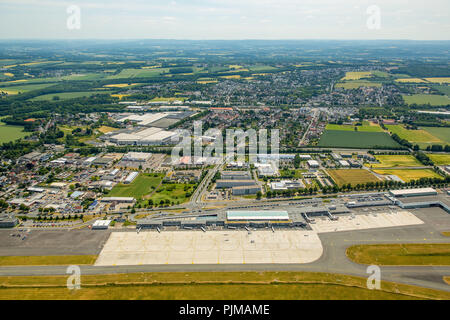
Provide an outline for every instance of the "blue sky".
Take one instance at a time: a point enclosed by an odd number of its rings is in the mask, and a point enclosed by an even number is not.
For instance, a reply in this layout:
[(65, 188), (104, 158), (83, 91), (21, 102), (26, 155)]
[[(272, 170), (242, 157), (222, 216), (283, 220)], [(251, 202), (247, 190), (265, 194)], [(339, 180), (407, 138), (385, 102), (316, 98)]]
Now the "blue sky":
[[(107, 39), (136, 39), (140, 38), (157, 39), (405, 39), (428, 40), (450, 40), (450, 0), (266, 0), (131, 0), (0, 0), (0, 39), (24, 38), (29, 39), (59, 39), (63, 38), (84, 39), (100, 38)], [(77, 30), (69, 30), (66, 23), (69, 15), (66, 11), (70, 5), (78, 5), (81, 11), (81, 28)], [(371, 29), (367, 28), (367, 8), (375, 4), (380, 10), (380, 29)]]

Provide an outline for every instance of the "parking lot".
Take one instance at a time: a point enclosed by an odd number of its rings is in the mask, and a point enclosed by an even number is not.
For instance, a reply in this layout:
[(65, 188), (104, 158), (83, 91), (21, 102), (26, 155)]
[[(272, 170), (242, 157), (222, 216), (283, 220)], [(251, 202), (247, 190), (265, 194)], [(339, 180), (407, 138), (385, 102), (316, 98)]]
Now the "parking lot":
[(408, 211), (386, 211), (384, 212), (376, 212), (347, 215), (339, 215), (339, 219), (334, 221), (331, 220), (327, 217), (321, 217), (315, 218), (315, 222), (310, 224), (311, 228), (318, 233), (358, 230), (377, 228), (381, 228), (401, 226), (416, 225), (425, 223)]
[(209, 232), (193, 231), (165, 231), (160, 233), (151, 231), (138, 233), (132, 232), (113, 232), (101, 252), (95, 264), (99, 266), (157, 264), (272, 264), (308, 263), (319, 259), (323, 251), (321, 241), (315, 232), (309, 231), (257, 231), (253, 232), (241, 231), (213, 231)]

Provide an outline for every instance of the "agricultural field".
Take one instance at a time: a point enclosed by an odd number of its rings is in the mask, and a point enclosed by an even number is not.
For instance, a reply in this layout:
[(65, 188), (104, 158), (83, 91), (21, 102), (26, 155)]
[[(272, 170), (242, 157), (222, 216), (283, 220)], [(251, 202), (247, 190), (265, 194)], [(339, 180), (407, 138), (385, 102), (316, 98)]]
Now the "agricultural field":
[(431, 169), (375, 169), (374, 172), (381, 175), (395, 175), (405, 182), (408, 182), (412, 180), (417, 180), (421, 178), (438, 178), (442, 179), (442, 177), (433, 170)]
[(432, 160), (435, 165), (450, 165), (450, 154), (427, 154), (428, 157)]
[(331, 147), (354, 148), (358, 149), (359, 148), (398, 148), (401, 146), (391, 138), (387, 133), (383, 132), (362, 132), (335, 130), (325, 130), (319, 141), (318, 146), (321, 147)]
[(440, 139), (442, 143), (449, 144), (450, 144), (450, 127), (424, 127), (420, 128), (422, 129), (439, 139)]
[(19, 84), (17, 85), (4, 87), (0, 87), (0, 92), (5, 92), (11, 95), (13, 95), (21, 93), (25, 93), (30, 91), (43, 89), (53, 85), (54, 84), (49, 83), (46, 83), (42, 84), (27, 84), (23, 85)]
[(401, 83), (428, 83), (427, 81), (420, 78), (403, 78), (401, 79), (397, 79), (394, 81)]
[(326, 130), (333, 130), (352, 131), (356, 131), (355, 128), (357, 128), (357, 131), (366, 132), (383, 132), (383, 129), (377, 124), (370, 123), (366, 122), (368, 123), (363, 123), (363, 125), (361, 126), (351, 125), (347, 125), (329, 124), (326, 126)]
[(446, 94), (444, 95), (450, 96), (450, 86), (448, 85), (433, 85), (432, 87), (437, 90), (441, 93)]
[(132, 87), (138, 85), (140, 85), (140, 83), (121, 83), (117, 84), (112, 84), (104, 85), (104, 87), (111, 88), (125, 88)]
[(54, 99), (54, 97), (58, 97), (61, 100), (65, 100), (84, 97), (89, 97), (98, 94), (110, 94), (113, 92), (109, 91), (105, 91), (96, 91), (74, 92), (54, 93), (42, 95), (29, 99), (32, 101), (49, 101)]
[(142, 200), (144, 196), (149, 194), (155, 189), (156, 189), (161, 182), (164, 176), (163, 174), (144, 174), (140, 173), (131, 184), (119, 184), (114, 187), (108, 194), (108, 196), (113, 197), (134, 197), (137, 201)]
[(327, 172), (333, 179), (338, 186), (341, 186), (349, 183), (353, 186), (360, 184), (364, 184), (368, 182), (376, 182), (380, 181), (378, 178), (367, 170), (363, 169), (338, 169), (334, 170), (328, 169)]
[(341, 80), (345, 81), (346, 80), (359, 80), (364, 78), (368, 78), (372, 76), (372, 72), (368, 71), (370, 72), (346, 72), (346, 75)]
[(253, 65), (255, 66), (250, 66), (248, 69), (252, 72), (263, 72), (279, 70), (275, 67), (274, 67), (266, 65)]
[(428, 129), (422, 128), (418, 130), (409, 130), (401, 125), (386, 125), (389, 131), (396, 134), (401, 138), (409, 141), (414, 144), (419, 144), (419, 146), (423, 148), (425, 146), (433, 144), (440, 144), (444, 143), (443, 141), (429, 132)]
[(375, 158), (381, 163), (375, 164), (370, 164), (370, 167), (375, 168), (382, 168), (403, 167), (410, 167), (423, 166), (423, 164), (417, 160), (414, 156), (410, 155), (376, 155)]
[(356, 89), (357, 89), (361, 87), (381, 87), (381, 83), (366, 81), (361, 80), (357, 81), (349, 81), (341, 83), (338, 83), (334, 86), (337, 88), (343, 88), (347, 90)]
[(108, 76), (106, 79), (119, 79), (136, 78), (157, 77), (163, 74), (168, 74), (169, 72), (169, 68), (154, 68), (150, 69), (124, 69), (118, 74)]
[(197, 81), (197, 83), (201, 84), (205, 84), (216, 83), (218, 82), (218, 80), (214, 78), (199, 78)]
[(21, 126), (17, 126), (7, 125), (4, 123), (0, 121), (0, 144), (1, 144), (13, 141), (24, 138), (30, 134), (22, 130), (25, 129)]
[(402, 95), (403, 98), (405, 102), (409, 105), (415, 104), (420, 105), (424, 105), (429, 104), (432, 106), (443, 106), (450, 105), (450, 98), (444, 95), (420, 94), (415, 94), (413, 95)]
[(435, 77), (433, 78), (425, 78), (425, 80), (429, 81), (427, 82), (438, 83), (445, 83), (449, 84), (450, 82), (450, 77)]

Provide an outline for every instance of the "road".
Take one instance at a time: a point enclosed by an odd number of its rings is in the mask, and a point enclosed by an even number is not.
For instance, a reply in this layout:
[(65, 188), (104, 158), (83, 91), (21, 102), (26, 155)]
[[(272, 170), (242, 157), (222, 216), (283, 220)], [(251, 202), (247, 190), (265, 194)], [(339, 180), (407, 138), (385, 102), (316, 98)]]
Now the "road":
[(320, 111), (317, 109), (312, 109), (313, 114), (313, 118), (312, 118), (310, 123), (308, 127), (298, 145), (301, 146), (305, 145), (304, 144), (304, 142), (310, 130), (313, 125), (316, 125), (318, 118), (320, 115)]

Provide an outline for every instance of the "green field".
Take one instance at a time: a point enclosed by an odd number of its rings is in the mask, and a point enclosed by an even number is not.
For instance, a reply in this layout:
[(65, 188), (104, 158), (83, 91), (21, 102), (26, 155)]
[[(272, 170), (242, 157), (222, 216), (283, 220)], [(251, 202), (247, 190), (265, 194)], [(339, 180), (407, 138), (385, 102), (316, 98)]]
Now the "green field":
[(357, 131), (366, 132), (383, 132), (383, 129), (378, 125), (363, 124), (362, 126), (348, 125), (328, 124), (326, 127), (326, 130), (330, 130), (351, 131), (355, 131), (355, 128), (357, 128)]
[(437, 144), (443, 144), (444, 142), (439, 138), (429, 132), (428, 128), (421, 128), (418, 130), (409, 130), (401, 125), (386, 125), (389, 131), (396, 134), (401, 138), (407, 140), (414, 144), (418, 144), (422, 149), (428, 145)]
[(426, 131), (442, 141), (443, 143), (450, 144), (450, 127), (422, 127), (421, 129), (425, 130)]
[(187, 192), (191, 194), (194, 190), (194, 184), (165, 184), (167, 183), (161, 185), (161, 187), (157, 189), (155, 193), (149, 198), (153, 200), (155, 205), (159, 204), (162, 199), (164, 201), (169, 199), (170, 203), (179, 204), (183, 203), (189, 200), (190, 197), (187, 196)]
[(25, 129), (21, 126), (17, 126), (7, 125), (4, 123), (0, 121), (0, 144), (17, 140), (23, 138), (24, 138), (30, 134), (31, 133), (25, 132), (22, 130)]
[(382, 148), (397, 148), (401, 146), (391, 138), (387, 133), (381, 132), (362, 132), (335, 130), (325, 130), (324, 134), (322, 135), (318, 144), (319, 147), (332, 147), (355, 148), (373, 148), (377, 147)]
[(64, 100), (77, 98), (84, 97), (89, 97), (93, 95), (100, 94), (111, 94), (111, 91), (103, 90), (105, 91), (93, 91), (79, 92), (75, 92), (55, 93), (42, 95), (35, 97), (29, 100), (36, 101), (47, 101), (51, 100), (56, 96), (60, 98), (58, 99)]
[(444, 95), (450, 96), (450, 86), (448, 85), (434, 85), (431, 87), (437, 90), (441, 93), (446, 94)]
[(200, 272), (195, 273), (179, 272), (160, 272), (156, 273), (140, 273), (97, 275), (81, 275), (81, 290), (71, 291), (66, 288), (67, 276), (23, 276), (1, 277), (0, 300), (30, 299), (57, 300), (110, 300), (135, 299), (182, 300), (188, 299), (197, 300), (243, 300), (247, 299), (264, 300), (320, 300), (390, 299), (394, 300), (405, 299), (439, 299), (446, 300), (450, 299), (450, 292), (382, 281), (380, 290), (367, 290), (366, 278), (339, 274), (308, 272)]
[(123, 69), (119, 74), (108, 76), (107, 79), (138, 78), (157, 77), (163, 74), (169, 73), (169, 68), (155, 68), (151, 69)]
[(21, 84), (12, 86), (2, 87), (1, 86), (0, 91), (3, 91), (8, 93), (11, 94), (25, 93), (30, 91), (42, 89), (54, 85), (51, 83), (46, 83), (42, 84)]
[(353, 89), (357, 89), (361, 87), (381, 87), (381, 83), (366, 81), (362, 80), (358, 80), (356, 81), (349, 81), (341, 83), (338, 83), (334, 86), (337, 88), (343, 88), (348, 90)]
[(153, 191), (152, 187), (156, 188), (161, 182), (164, 176), (163, 174), (141, 174), (130, 184), (119, 184), (114, 187), (108, 194), (108, 196), (113, 197), (134, 197), (137, 201), (141, 200), (144, 196), (149, 194)]
[(252, 72), (264, 72), (277, 70), (277, 68), (271, 66), (265, 65), (254, 65), (247, 68)]
[(381, 168), (402, 167), (408, 167), (423, 166), (423, 164), (417, 160), (414, 156), (410, 155), (376, 155), (375, 158), (381, 163), (377, 164), (370, 164), (370, 167), (377, 168)]
[(355, 186), (358, 184), (364, 184), (368, 182), (376, 182), (380, 181), (378, 178), (367, 170), (363, 169), (340, 169), (334, 170), (328, 169), (327, 171), (332, 178), (338, 186), (345, 185), (349, 183), (353, 186)]
[(365, 78), (369, 78), (372, 76), (372, 72), (370, 71), (358, 71), (354, 72), (346, 72), (346, 73), (345, 77), (340, 80), (357, 80)]
[(403, 95), (403, 98), (405, 102), (409, 105), (413, 104), (422, 105), (430, 104), (432, 106), (443, 106), (450, 105), (450, 98), (444, 95), (438, 95), (417, 94), (413, 95)]
[(427, 154), (428, 157), (432, 160), (435, 165), (450, 165), (450, 154)]
[(347, 256), (356, 263), (373, 265), (433, 265), (437, 266), (441, 265), (446, 266), (450, 265), (450, 243), (444, 244), (386, 244), (364, 245), (357, 245), (349, 247), (346, 252)]
[(373, 171), (378, 174), (385, 175), (395, 175), (405, 182), (408, 182), (412, 180), (417, 180), (421, 178), (438, 178), (442, 179), (442, 177), (434, 171), (431, 169), (377, 169)]

